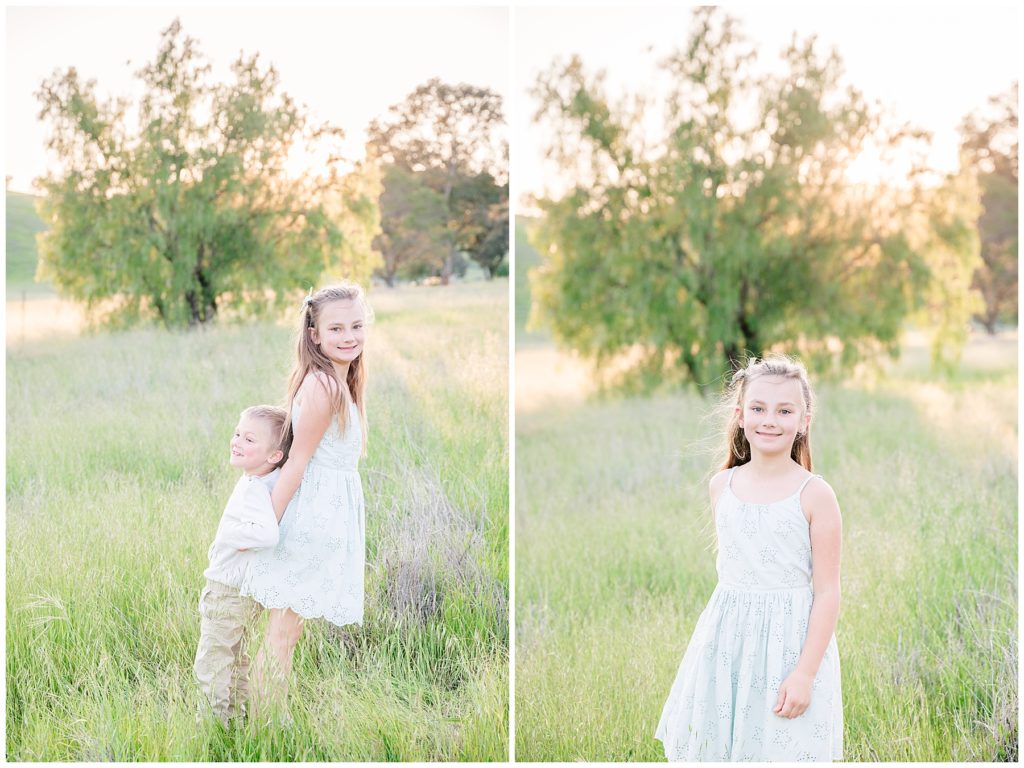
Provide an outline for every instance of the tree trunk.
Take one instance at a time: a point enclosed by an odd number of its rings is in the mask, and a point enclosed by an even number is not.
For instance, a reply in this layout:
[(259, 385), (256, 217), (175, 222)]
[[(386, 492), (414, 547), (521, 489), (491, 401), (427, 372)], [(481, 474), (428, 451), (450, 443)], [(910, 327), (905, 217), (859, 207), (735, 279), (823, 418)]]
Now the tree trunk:
[[(454, 148), (447, 164), (447, 174), (443, 193), (445, 209), (448, 213), (450, 223), (452, 214), (450, 207), (450, 202), (454, 184), (454, 179), (456, 174), (455, 153)], [(454, 268), (456, 248), (454, 242), (450, 247), (449, 252), (444, 261), (442, 270), (441, 279), (443, 285), (448, 285)]]
[[(757, 332), (752, 325), (750, 316), (745, 311), (750, 287), (748, 282), (745, 278), (741, 283), (740, 289), (739, 306), (737, 313), (736, 319), (738, 327), (742, 334), (745, 346), (745, 350), (741, 350), (760, 356), (760, 351)], [(738, 368), (741, 361), (737, 359), (733, 369)]]

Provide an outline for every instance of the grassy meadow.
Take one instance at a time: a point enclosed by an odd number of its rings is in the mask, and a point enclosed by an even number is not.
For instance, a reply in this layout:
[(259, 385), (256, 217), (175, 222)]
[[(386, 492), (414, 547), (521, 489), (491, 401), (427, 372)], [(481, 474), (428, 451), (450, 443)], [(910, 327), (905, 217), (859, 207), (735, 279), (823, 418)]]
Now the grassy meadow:
[[(1018, 480), (1016, 335), (973, 338), (956, 377), (938, 378), (929, 373), (927, 339), (910, 334), (901, 360), (884, 377), (821, 385), (813, 436), (814, 466), (835, 488), (844, 516), (843, 597), (837, 635), (842, 668), (846, 761), (1004, 761), (1017, 759), (1017, 484)], [(713, 403), (687, 392), (641, 399), (594, 395), (578, 362), (534, 342), (516, 350), (516, 756), (521, 761), (662, 761), (662, 745), (652, 736), (689, 636), (717, 581), (706, 480), (721, 461), (719, 441), (707, 417)], [(558, 365), (575, 374), (577, 386), (566, 389)]]
[(199, 625), (197, 605), (208, 546), (237, 474), (227, 463), (228, 438), (242, 407), (259, 402), (281, 402), (292, 353), (292, 322), (220, 326), (191, 334), (151, 330), (83, 336), (61, 330), (7, 341), (7, 574), (6, 589), (7, 759), (17, 761), (503, 761), (508, 755), (508, 590), (507, 279), (437, 288), (378, 289), (369, 296), (377, 315), (368, 343), (370, 452), (361, 467), (367, 504), (367, 605), (364, 625), (338, 630), (321, 621), (309, 622), (297, 648), (292, 686), (293, 728), (283, 731), (196, 725), (200, 696), (191, 673)]

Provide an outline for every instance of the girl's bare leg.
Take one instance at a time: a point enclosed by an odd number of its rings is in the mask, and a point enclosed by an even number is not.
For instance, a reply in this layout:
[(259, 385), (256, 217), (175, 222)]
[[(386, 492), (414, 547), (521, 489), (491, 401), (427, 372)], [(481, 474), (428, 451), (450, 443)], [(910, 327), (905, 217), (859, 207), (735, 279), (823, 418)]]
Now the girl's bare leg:
[(270, 609), (265, 639), (253, 663), (252, 678), (252, 715), (263, 714), (267, 709), (280, 707), (280, 711), (286, 715), (287, 707), (288, 680), (291, 672), (294, 649), (301, 635), (304, 619), (290, 609)]

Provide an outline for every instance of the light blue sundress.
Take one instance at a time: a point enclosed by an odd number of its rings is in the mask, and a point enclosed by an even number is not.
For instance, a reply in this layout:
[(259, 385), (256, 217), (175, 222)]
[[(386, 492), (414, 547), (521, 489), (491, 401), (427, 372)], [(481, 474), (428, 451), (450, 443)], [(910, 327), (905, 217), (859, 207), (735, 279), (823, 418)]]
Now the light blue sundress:
[(794, 495), (772, 504), (747, 504), (736, 497), (731, 488), (733, 468), (714, 512), (719, 546), (716, 564), (719, 581), (692, 634), (655, 733), (670, 761), (830, 761), (842, 759), (842, 709), (839, 656), (834, 635), (830, 641), (814, 681), (810, 706), (801, 716), (789, 720), (773, 713), (781, 683), (797, 664), (806, 635), (812, 602), (810, 530), (801, 508), (800, 495), (813, 476), (807, 478)]
[[(362, 434), (358, 407), (351, 402), (345, 433), (341, 433), (337, 419), (333, 419), (307, 465), (300, 485), (281, 519), (279, 544), (274, 548), (257, 551), (239, 590), (248, 595), (267, 608), (290, 608), (306, 619), (321, 618), (339, 626), (361, 622), (363, 617), (365, 550), (365, 511), (358, 462), (362, 448)], [(297, 427), (302, 412), (298, 403), (292, 409), (293, 430)]]

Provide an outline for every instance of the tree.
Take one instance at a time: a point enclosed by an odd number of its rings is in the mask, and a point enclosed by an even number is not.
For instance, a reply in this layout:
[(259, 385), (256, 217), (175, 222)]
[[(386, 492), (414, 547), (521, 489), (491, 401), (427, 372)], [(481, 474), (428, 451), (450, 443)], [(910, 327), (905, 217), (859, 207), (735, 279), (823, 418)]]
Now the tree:
[(1018, 86), (1015, 82), (1008, 91), (990, 98), (987, 113), (980, 112), (966, 117), (961, 127), (962, 141), (962, 160), (977, 172), (981, 189), (981, 211), (977, 221), (982, 264), (974, 274), (974, 284), (984, 297), (984, 308), (977, 318), (990, 334), (995, 332), (997, 322), (1001, 319), (1016, 323), (1017, 318), (1018, 264)]
[(488, 278), (493, 278), (497, 269), (507, 256), (509, 220), (508, 185), (497, 185), (492, 176), (486, 172), (473, 176), (463, 177), (458, 180), (452, 191), (450, 206), (455, 215), (453, 226), (457, 248), (466, 253), (484, 269)]
[[(466, 222), (465, 209), (460, 207), (456, 189), (461, 185), (480, 184), (488, 174), (499, 198), (502, 193), (507, 201), (507, 146), (503, 138), (504, 122), (501, 96), (489, 90), (466, 84), (450, 85), (435, 78), (418, 87), (401, 103), (392, 106), (386, 119), (372, 122), (369, 128), (370, 144), (383, 159), (411, 173), (422, 174), (427, 184), (441, 195), (447, 211), (447, 226), (453, 232), (441, 275), (446, 280), (452, 272), (460, 242), (473, 239), (473, 234), (460, 229)], [(469, 216), (471, 229), (477, 226), (481, 215), (477, 212)], [(496, 245), (492, 244), (482, 258), (489, 260)], [(481, 203), (486, 214), (493, 202)], [(507, 224), (504, 243), (507, 252)]]
[[(539, 105), (535, 119), (548, 121), (553, 139), (548, 153), (576, 183), (562, 198), (537, 202), (545, 214), (537, 236), (546, 264), (531, 273), (535, 322), (546, 320), (558, 342), (570, 346), (605, 370), (613, 360), (625, 365), (634, 382), (649, 386), (665, 381), (688, 381), (709, 387), (749, 352), (794, 351), (817, 369), (848, 365), (881, 351), (897, 354), (901, 322), (918, 304), (930, 277), (925, 256), (912, 247), (902, 229), (919, 190), (861, 189), (848, 182), (848, 167), (871, 141), (885, 154), (922, 139), (918, 131), (889, 127), (856, 89), (839, 87), (841, 67), (837, 54), (819, 57), (813, 40), (792, 43), (784, 53), (785, 74), (759, 76), (752, 70), (755, 57), (732, 19), (713, 8), (698, 8), (690, 41), (661, 64), (672, 81), (664, 106), (665, 131), (652, 141), (643, 128), (651, 107), (648, 98), (614, 105), (605, 94), (602, 75), (588, 76), (578, 58), (551, 66), (538, 80), (533, 93)], [(743, 116), (756, 105), (756, 117)]]
[(412, 279), (440, 272), (450, 247), (450, 235), (446, 227), (447, 210), (442, 196), (423, 182), (420, 174), (414, 174), (396, 165), (386, 167), (384, 175), (384, 191), (380, 198), (382, 230), (373, 243), (383, 256), (383, 265), (379, 271), (388, 285), (393, 287), (396, 276)]
[[(137, 105), (138, 124), (134, 131), (128, 124), (128, 102), (99, 100), (94, 81), (82, 82), (74, 68), (55, 72), (36, 93), (43, 106), (39, 117), (52, 123), (49, 145), (61, 162), (62, 170), (37, 181), (45, 194), (40, 211), (50, 230), (40, 238), (40, 273), (51, 278), (61, 292), (95, 310), (103, 303), (113, 306), (110, 321), (132, 322), (153, 315), (167, 326), (204, 324), (225, 307), (269, 308), (268, 289), (281, 303), (294, 287), (315, 284), (326, 267), (355, 279), (367, 280), (374, 263), (374, 255), (344, 248), (344, 231), (325, 201), (342, 184), (336, 147), (341, 131), (328, 125), (314, 126), (281, 88), (275, 68), (261, 67), (257, 56), (240, 56), (232, 66), (233, 83), (209, 83), (209, 68), (197, 50), (196, 41), (183, 35), (178, 20), (165, 30), (155, 60), (137, 71), (147, 90)], [(284, 168), (291, 147), (304, 143), (330, 151), (322, 176), (291, 179)]]
[[(376, 238), (382, 233), (380, 201), (384, 188), (381, 168), (378, 160), (371, 156), (355, 165), (352, 171), (341, 178), (338, 184), (327, 193), (327, 206), (330, 218), (337, 221), (343, 237), (340, 250), (322, 266), (325, 273), (337, 272), (332, 278), (351, 279), (351, 271), (346, 273), (346, 265), (364, 264), (372, 267), (382, 264), (382, 256), (375, 246)], [(359, 277), (364, 281), (367, 277), (364, 271)]]
[(916, 220), (912, 220), (908, 229), (911, 242), (923, 254), (931, 278), (922, 294), (924, 320), (935, 329), (932, 341), (932, 362), (935, 369), (950, 371), (958, 364), (961, 351), (968, 338), (971, 316), (984, 306), (980, 296), (972, 287), (972, 277), (982, 265), (977, 225), (980, 206), (977, 176), (973, 168), (962, 159), (960, 171), (947, 175), (939, 186), (924, 191)]

